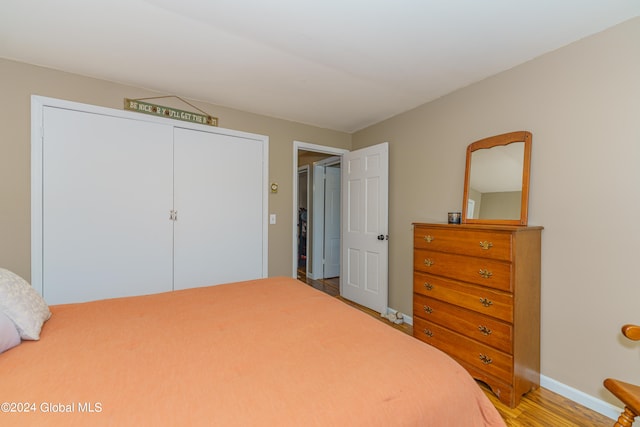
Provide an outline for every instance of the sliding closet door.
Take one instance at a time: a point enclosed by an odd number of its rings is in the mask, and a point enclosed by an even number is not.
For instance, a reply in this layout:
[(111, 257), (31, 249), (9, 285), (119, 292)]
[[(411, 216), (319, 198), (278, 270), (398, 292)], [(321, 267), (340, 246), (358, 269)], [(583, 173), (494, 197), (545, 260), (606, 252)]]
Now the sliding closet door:
[(263, 199), (265, 186), (263, 179), (263, 142), (246, 138), (179, 128), (175, 128), (174, 163), (174, 189), (177, 218), (174, 224), (174, 289), (182, 289), (258, 278), (263, 277)]
[(112, 297), (153, 293), (172, 290), (172, 222), (168, 219), (172, 206), (172, 127), (159, 124), (45, 106), (43, 113), (43, 256), (43, 295), (49, 304), (86, 301)]

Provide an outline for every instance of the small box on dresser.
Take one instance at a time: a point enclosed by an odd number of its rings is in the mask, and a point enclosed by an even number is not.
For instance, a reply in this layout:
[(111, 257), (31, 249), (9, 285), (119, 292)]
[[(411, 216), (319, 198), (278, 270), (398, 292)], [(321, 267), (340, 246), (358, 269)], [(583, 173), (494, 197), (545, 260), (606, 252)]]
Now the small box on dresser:
[(446, 352), (468, 370), (473, 377), (487, 384), (500, 400), (512, 408), (518, 405), (522, 395), (539, 387), (540, 353), (540, 273), (541, 227), (457, 224), (436, 224), (414, 223), (414, 285), (413, 312), (415, 337)]

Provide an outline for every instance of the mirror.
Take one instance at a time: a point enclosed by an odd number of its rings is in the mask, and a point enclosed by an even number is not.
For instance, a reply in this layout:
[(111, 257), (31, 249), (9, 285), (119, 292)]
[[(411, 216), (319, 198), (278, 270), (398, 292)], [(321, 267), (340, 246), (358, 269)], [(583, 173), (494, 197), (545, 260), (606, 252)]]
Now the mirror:
[(462, 218), (462, 223), (470, 224), (527, 225), (530, 162), (532, 135), (529, 131), (518, 131), (486, 138), (470, 144), (467, 149)]

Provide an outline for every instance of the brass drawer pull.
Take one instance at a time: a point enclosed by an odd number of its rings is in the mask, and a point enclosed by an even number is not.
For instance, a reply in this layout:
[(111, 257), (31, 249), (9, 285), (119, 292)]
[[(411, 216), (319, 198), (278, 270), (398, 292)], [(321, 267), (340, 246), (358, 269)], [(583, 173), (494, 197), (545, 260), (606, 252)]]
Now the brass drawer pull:
[(424, 235), (424, 239), (427, 243), (431, 243), (434, 239), (434, 237), (430, 235), (426, 235), (425, 237)]
[(493, 361), (490, 357), (484, 354), (480, 354), (479, 357), (483, 364), (488, 365), (492, 363)]
[(433, 289), (433, 285), (428, 282), (425, 282), (424, 285), (425, 289), (430, 291), (431, 290)]
[(484, 335), (487, 336), (491, 334), (492, 332), (492, 330), (487, 327), (483, 325), (479, 325), (481, 326), (478, 326), (478, 330)]
[(429, 314), (432, 314), (433, 313), (433, 309), (429, 306), (424, 305), (426, 306), (424, 306), (424, 311)]
[(433, 332), (430, 330), (425, 328), (423, 331), (425, 335), (429, 336), (427, 337), (431, 337), (433, 336)]
[(480, 276), (486, 279), (488, 279), (492, 277), (493, 273), (490, 271), (486, 269), (480, 269), (479, 272)]
[(486, 298), (480, 298), (480, 300), (479, 300), (482, 304), (482, 305), (486, 307), (490, 307), (493, 303), (492, 301)]
[(428, 258), (424, 260), (424, 265), (428, 267), (432, 267), (430, 266), (434, 265), (434, 261), (432, 259)]
[(484, 241), (480, 242), (480, 247), (484, 250), (488, 250), (493, 247), (493, 243), (488, 241)]

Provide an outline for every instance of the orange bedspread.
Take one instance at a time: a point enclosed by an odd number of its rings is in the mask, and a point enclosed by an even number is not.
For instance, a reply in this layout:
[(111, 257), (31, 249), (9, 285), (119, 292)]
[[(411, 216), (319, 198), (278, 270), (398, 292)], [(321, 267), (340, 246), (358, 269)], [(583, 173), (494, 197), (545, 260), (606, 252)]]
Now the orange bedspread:
[(0, 355), (0, 402), (13, 402), (9, 412), (5, 403), (0, 414), (0, 425), (26, 426), (504, 426), (500, 415), (466, 371), (441, 352), (289, 277), (260, 280), (144, 296), (53, 306), (51, 319), (44, 325), (40, 341), (26, 342)]

